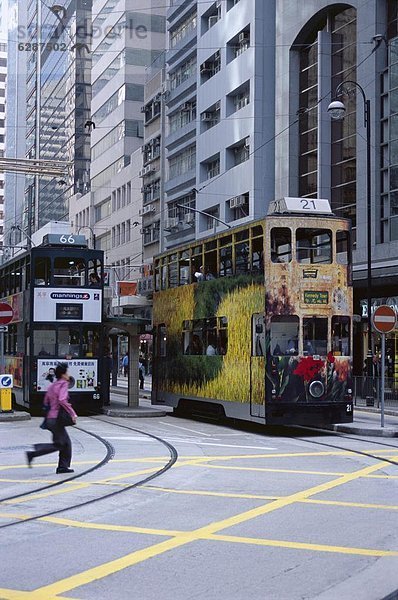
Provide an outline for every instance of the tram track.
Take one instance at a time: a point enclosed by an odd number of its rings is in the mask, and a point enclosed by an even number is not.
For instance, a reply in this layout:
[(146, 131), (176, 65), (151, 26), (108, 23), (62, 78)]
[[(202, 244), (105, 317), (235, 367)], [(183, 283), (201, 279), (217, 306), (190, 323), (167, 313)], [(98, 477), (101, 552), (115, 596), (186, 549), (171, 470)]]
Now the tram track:
[[(63, 508), (15, 521), (0, 525), (0, 529), (5, 529), (20, 524), (35, 521), (89, 505), (103, 500), (108, 499), (146, 484), (166, 472), (174, 465), (178, 458), (178, 454), (176, 449), (173, 445), (159, 437), (139, 429), (116, 423), (106, 419), (93, 419), (94, 420), (110, 424), (116, 427), (129, 430), (148, 437), (157, 441), (166, 446), (170, 454), (170, 458), (164, 466), (150, 475), (138, 481), (119, 490), (115, 490), (107, 494), (86, 500)], [(96, 465), (85, 471), (62, 481), (43, 486), (32, 491), (23, 493), (6, 498), (0, 499), (0, 504), (7, 501), (27, 496), (67, 483), (94, 471), (103, 466), (114, 456), (114, 450), (112, 445), (105, 439), (84, 429), (79, 427), (77, 429), (95, 437), (113, 449), (113, 455), (108, 457), (108, 451), (106, 457)]]

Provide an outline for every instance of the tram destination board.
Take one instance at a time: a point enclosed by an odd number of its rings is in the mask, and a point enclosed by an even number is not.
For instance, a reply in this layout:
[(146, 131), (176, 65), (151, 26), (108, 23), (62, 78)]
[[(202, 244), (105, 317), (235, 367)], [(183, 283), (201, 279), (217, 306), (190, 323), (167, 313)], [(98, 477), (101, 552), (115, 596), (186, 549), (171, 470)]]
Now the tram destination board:
[(322, 291), (304, 290), (304, 303), (314, 305), (327, 305), (329, 302), (329, 293), (326, 291)]
[(65, 320), (83, 320), (83, 304), (76, 304), (56, 303), (56, 319)]

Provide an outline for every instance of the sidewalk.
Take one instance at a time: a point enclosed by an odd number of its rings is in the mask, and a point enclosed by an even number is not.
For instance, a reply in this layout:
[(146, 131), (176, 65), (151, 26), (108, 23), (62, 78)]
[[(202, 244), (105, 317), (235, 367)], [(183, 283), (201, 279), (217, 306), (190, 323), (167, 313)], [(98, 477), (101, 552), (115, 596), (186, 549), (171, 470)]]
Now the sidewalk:
[(384, 428), (381, 427), (381, 417), (380, 410), (376, 408), (354, 407), (354, 419), (353, 423), (349, 423), (337, 424), (324, 427), (324, 429), (345, 433), (350, 433), (355, 435), (359, 435), (381, 437), (398, 437), (398, 411), (390, 410), (385, 411)]
[(145, 417), (163, 417), (174, 410), (170, 407), (159, 407), (151, 405), (151, 397), (152, 379), (150, 375), (146, 375), (144, 383), (144, 389), (139, 389), (139, 407), (129, 407), (127, 404), (127, 378), (122, 376), (118, 376), (117, 386), (111, 386), (110, 401), (110, 405), (103, 408), (103, 413), (109, 416), (134, 418)]

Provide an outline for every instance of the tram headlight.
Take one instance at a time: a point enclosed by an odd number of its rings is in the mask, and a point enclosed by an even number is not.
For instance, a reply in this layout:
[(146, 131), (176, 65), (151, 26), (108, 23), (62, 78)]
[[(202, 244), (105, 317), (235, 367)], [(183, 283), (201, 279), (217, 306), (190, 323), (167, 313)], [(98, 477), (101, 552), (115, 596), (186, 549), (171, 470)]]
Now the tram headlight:
[(325, 389), (324, 385), (322, 381), (317, 380), (312, 382), (311, 383), (309, 387), (309, 392), (311, 396), (315, 398), (319, 398), (323, 396), (325, 391)]

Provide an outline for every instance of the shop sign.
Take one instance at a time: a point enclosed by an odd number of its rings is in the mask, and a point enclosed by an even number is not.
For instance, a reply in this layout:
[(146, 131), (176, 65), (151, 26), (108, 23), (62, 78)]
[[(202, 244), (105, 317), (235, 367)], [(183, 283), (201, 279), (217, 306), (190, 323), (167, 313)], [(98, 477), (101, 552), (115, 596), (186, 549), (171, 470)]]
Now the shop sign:
[(314, 305), (327, 305), (329, 301), (329, 293), (326, 291), (310, 291), (306, 290), (308, 291), (304, 291), (304, 303)]
[[(380, 298), (372, 299), (371, 308), (371, 314), (373, 314), (377, 307), (384, 305), (390, 306), (398, 315), (398, 297), (389, 297), (387, 298)], [(361, 313), (362, 317), (367, 318), (368, 314), (367, 309), (367, 300), (365, 299), (360, 301)]]

